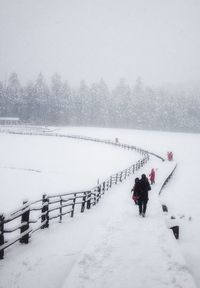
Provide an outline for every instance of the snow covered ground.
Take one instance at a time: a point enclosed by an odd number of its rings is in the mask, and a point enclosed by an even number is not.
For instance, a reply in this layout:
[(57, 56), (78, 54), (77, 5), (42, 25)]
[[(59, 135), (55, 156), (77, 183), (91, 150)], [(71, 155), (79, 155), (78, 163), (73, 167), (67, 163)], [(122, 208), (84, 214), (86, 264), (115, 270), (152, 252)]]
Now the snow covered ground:
[[(107, 287), (144, 287), (151, 288), (174, 287), (194, 288), (196, 283), (196, 287), (200, 287), (200, 255), (199, 251), (200, 235), (199, 223), (200, 219), (199, 202), (200, 198), (199, 189), (196, 179), (198, 179), (200, 135), (196, 134), (172, 133), (115, 129), (85, 128), (78, 128), (73, 127), (56, 130), (60, 133), (85, 135), (114, 140), (117, 136), (121, 142), (133, 144), (166, 157), (166, 151), (173, 151), (178, 166), (172, 178), (158, 198), (158, 192), (165, 177), (173, 167), (174, 163), (163, 162), (151, 156), (150, 162), (137, 174), (148, 173), (153, 166), (157, 173), (156, 183), (152, 188), (146, 218), (142, 219), (138, 215), (137, 206), (132, 202), (130, 192), (134, 178), (116, 186), (103, 197), (97, 206), (82, 215), (78, 214), (72, 219), (66, 217), (62, 224), (53, 224), (45, 231), (40, 231), (31, 239), (31, 243), (26, 246), (17, 244), (6, 251), (6, 258), (0, 262), (0, 288), (15, 287), (73, 287)], [(16, 189), (23, 186), (12, 173), (43, 174), (44, 187), (40, 178), (27, 179), (26, 187), (30, 194), (28, 198), (39, 197), (40, 193), (59, 189), (53, 192), (69, 191), (67, 187), (74, 189), (84, 186), (93, 186), (96, 182), (98, 175), (105, 177), (126, 167), (135, 162), (138, 155), (112, 146), (69, 139), (55, 139), (50, 137), (11, 135), (1, 134), (1, 176), (8, 177), (9, 182), (15, 181), (15, 188), (18, 192), (11, 200), (7, 195), (11, 186), (7, 185), (8, 180), (2, 178), (1, 182), (5, 186), (4, 203), (1, 207), (4, 211), (7, 206), (14, 208), (15, 203), (25, 197), (23, 189)], [(78, 165), (74, 174), (80, 182), (75, 188), (71, 183), (74, 176), (66, 178), (66, 174), (57, 178), (56, 173), (62, 173), (68, 169), (74, 169), (74, 157), (67, 156), (67, 163), (61, 158), (67, 144), (70, 155), (78, 155), (78, 163), (87, 163), (87, 169), (92, 166), (89, 179), (84, 170), (85, 165)], [(180, 224), (180, 239), (176, 241), (167, 226), (170, 222)], [(163, 214), (160, 203), (166, 204), (169, 209), (168, 215)], [(55, 184), (47, 185), (47, 179), (51, 179)], [(175, 216), (175, 220), (170, 219), (171, 214)], [(30, 169), (42, 171), (38, 172), (24, 169)], [(39, 152), (33, 154), (34, 149)], [(47, 155), (43, 155), (47, 148)], [(32, 183), (36, 183), (33, 190)], [(27, 186), (30, 180), (32, 185)]]
[(21, 206), (23, 199), (36, 200), (41, 198), (42, 194), (48, 195), (65, 193), (66, 192), (87, 190), (97, 185), (97, 180), (102, 181), (106, 179), (111, 175), (130, 166), (142, 157), (140, 154), (131, 152), (117, 147), (112, 147), (112, 150), (108, 145), (65, 138), (37, 136), (4, 134), (0, 134), (0, 181), (2, 189), (1, 194), (3, 196), (0, 205), (0, 211), (6, 212)]

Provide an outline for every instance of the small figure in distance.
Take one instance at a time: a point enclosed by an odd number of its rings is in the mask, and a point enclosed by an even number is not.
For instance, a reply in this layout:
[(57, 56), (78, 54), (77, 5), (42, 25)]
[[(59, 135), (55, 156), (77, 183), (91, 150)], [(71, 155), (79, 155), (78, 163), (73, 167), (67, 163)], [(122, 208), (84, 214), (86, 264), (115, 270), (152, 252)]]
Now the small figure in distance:
[(142, 174), (140, 182), (140, 193), (138, 201), (139, 209), (139, 214), (145, 217), (145, 215), (147, 207), (147, 203), (149, 199), (148, 196), (148, 191), (152, 190), (151, 189), (150, 183), (149, 183), (148, 179), (145, 174)]
[(119, 140), (116, 136), (115, 141), (115, 143), (118, 144), (119, 142)]
[(173, 152), (169, 151), (171, 152), (167, 152), (167, 155), (168, 161), (173, 161)]
[(149, 177), (151, 184), (151, 185), (155, 184), (155, 171), (153, 167), (151, 170), (151, 174), (150, 172)]
[(134, 201), (137, 206), (138, 204), (139, 195), (141, 194), (140, 188), (141, 190), (140, 186), (140, 182), (139, 178), (135, 178), (135, 183), (131, 191), (133, 192), (132, 197), (132, 198)]

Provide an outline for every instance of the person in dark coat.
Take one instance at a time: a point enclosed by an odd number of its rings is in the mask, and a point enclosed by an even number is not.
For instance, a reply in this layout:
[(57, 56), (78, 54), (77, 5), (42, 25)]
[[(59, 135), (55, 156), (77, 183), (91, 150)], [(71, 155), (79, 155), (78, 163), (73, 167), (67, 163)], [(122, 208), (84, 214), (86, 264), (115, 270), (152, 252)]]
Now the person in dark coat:
[(141, 193), (140, 181), (139, 178), (135, 178), (135, 183), (131, 191), (133, 192), (132, 198), (137, 206), (138, 203), (139, 196)]
[(139, 214), (145, 217), (146, 210), (147, 206), (148, 198), (148, 191), (152, 190), (151, 189), (150, 183), (149, 183), (148, 179), (145, 174), (142, 174), (142, 175), (141, 179), (139, 183), (140, 183), (140, 190), (138, 202), (139, 208)]

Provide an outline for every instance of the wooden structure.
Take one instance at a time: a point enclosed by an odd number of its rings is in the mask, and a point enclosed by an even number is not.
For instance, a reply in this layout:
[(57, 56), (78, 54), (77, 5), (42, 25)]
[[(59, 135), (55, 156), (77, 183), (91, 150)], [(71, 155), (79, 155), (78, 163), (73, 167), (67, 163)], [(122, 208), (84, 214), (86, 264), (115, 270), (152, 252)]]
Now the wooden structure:
[(20, 123), (20, 119), (17, 117), (0, 117), (0, 125), (16, 125)]

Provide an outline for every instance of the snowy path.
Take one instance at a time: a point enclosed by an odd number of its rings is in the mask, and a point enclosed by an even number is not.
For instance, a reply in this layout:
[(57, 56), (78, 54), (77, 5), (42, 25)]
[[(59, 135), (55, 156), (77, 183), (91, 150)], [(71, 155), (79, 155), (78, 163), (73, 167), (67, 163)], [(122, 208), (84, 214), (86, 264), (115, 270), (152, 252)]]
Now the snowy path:
[[(184, 287), (190, 288), (195, 287), (194, 283), (180, 254), (179, 249), (173, 236), (166, 227), (160, 204), (157, 195), (159, 185), (156, 186), (150, 194), (150, 199), (147, 216), (144, 220), (138, 214), (137, 208), (130, 200), (122, 187), (116, 188), (114, 205), (112, 207), (112, 215), (110, 215), (110, 203), (107, 202), (100, 224), (96, 229), (95, 233), (73, 268), (62, 288), (71, 287), (75, 288), (82, 287), (86, 288), (99, 287), (127, 287), (147, 287), (151, 288), (174, 287)], [(127, 183), (124, 188), (128, 186)]]
[[(97, 206), (82, 215), (76, 215), (74, 219), (66, 218), (64, 223), (52, 225), (48, 230), (39, 232), (32, 240), (28, 246), (21, 246), (7, 251), (6, 259), (0, 262), (0, 288), (23, 288), (27, 287), (48, 288), (86, 288), (101, 287), (108, 288), (112, 287), (159, 288), (169, 287), (174, 288), (194, 288), (195, 284), (180, 253), (179, 248), (170, 230), (166, 229), (166, 225), (157, 194), (164, 178), (172, 168), (170, 163), (160, 163), (157, 183), (150, 193), (150, 199), (146, 218), (141, 218), (138, 214), (137, 207), (133, 203), (129, 192), (133, 182), (133, 178), (115, 187), (105, 195)], [(149, 171), (150, 166), (145, 168)], [(145, 171), (140, 171), (139, 175)]]

